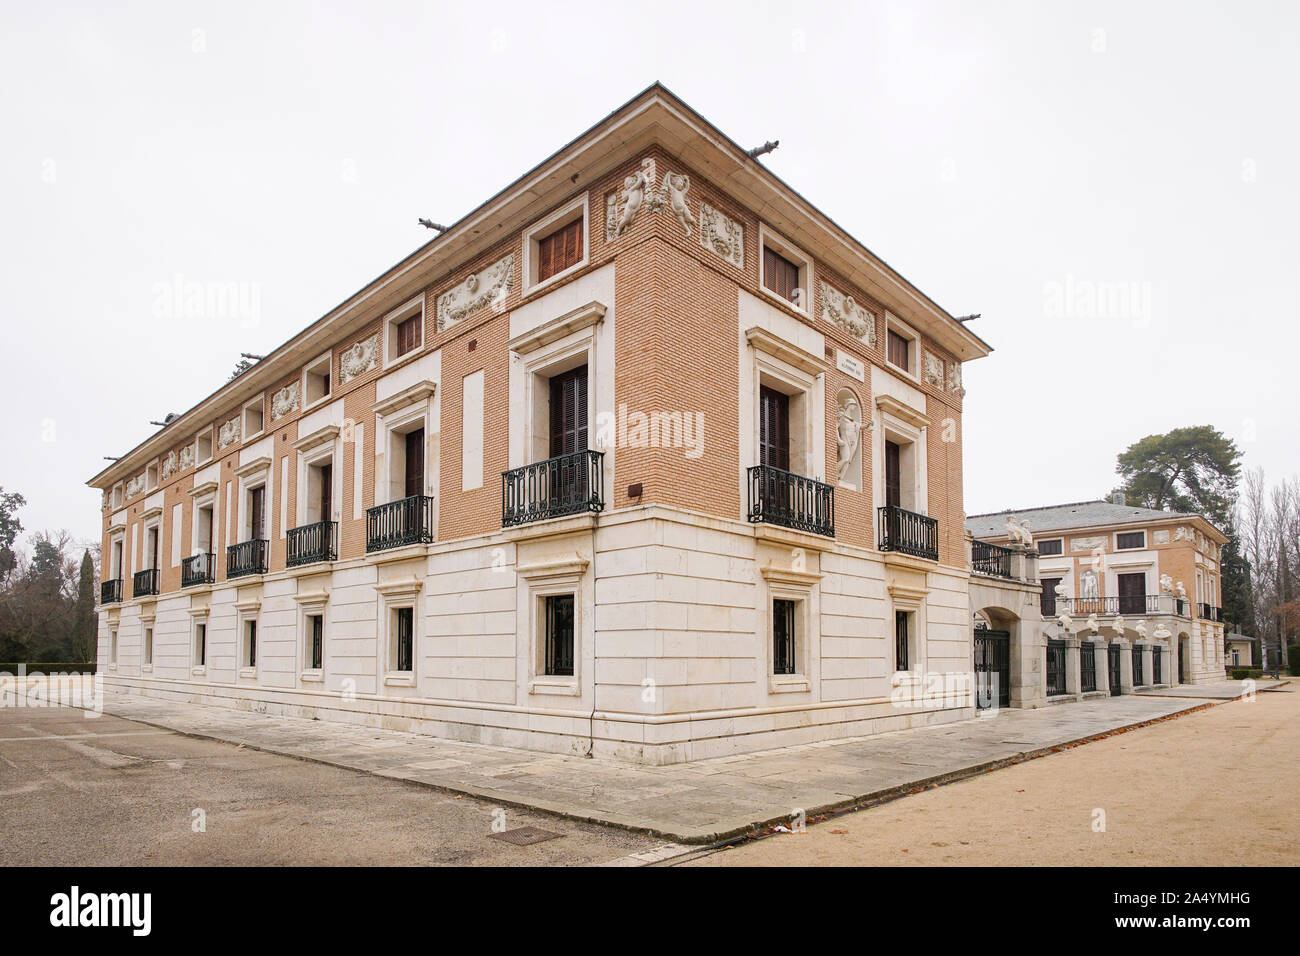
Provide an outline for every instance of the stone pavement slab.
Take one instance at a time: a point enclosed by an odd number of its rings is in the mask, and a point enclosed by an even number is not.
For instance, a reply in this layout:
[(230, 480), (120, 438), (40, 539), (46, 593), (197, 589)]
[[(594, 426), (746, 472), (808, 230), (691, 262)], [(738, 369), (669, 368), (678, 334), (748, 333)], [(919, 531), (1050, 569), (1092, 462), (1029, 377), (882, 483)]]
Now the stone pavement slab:
[(1181, 685), (1156, 689), (1150, 688), (1137, 689), (1137, 695), (1143, 697), (1166, 697), (1192, 699), (1234, 700), (1253, 690), (1258, 691), (1271, 690), (1283, 687), (1288, 682), (1284, 680), (1254, 679), (1252, 688), (1246, 681), (1232, 680), (1192, 685)]
[(1102, 698), (1032, 710), (1009, 710), (952, 724), (657, 767), (575, 756), (538, 753), (325, 721), (269, 716), (205, 705), (158, 700), (106, 690), (103, 704), (105, 713), (191, 735), (351, 769), (502, 803), (651, 834), (682, 844), (711, 843), (789, 820), (801, 808), (809, 817), (976, 773), (1102, 734), (1202, 707), (1205, 701), (1145, 696)]

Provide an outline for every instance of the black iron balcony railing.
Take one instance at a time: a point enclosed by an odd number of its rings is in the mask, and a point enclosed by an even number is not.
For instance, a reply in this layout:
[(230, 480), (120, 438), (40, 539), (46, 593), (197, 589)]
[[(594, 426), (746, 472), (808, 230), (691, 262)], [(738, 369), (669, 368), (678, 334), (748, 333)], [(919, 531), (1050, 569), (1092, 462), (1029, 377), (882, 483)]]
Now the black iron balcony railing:
[(748, 520), (755, 523), (767, 523), (831, 537), (835, 535), (834, 518), (834, 486), (768, 465), (758, 465), (748, 468), (749, 501)]
[(368, 508), (366, 513), (367, 553), (375, 552), (416, 543), (428, 543), (432, 541), (433, 517), (433, 497), (416, 495)]
[(215, 562), (213, 553), (200, 553), (183, 559), (182, 564), (182, 587), (213, 583), (215, 579)]
[(1198, 606), (1198, 617), (1202, 619), (1217, 622), (1221, 622), (1222, 618), (1222, 609), (1207, 603), (1200, 603)]
[(122, 601), (123, 581), (121, 578), (117, 578), (101, 582), (101, 604), (119, 603)]
[(293, 567), (319, 562), (333, 561), (337, 559), (337, 523), (332, 521), (322, 521), (288, 530), (287, 535), (287, 547), (286, 566)]
[(1011, 558), (1013, 553), (1010, 549), (975, 539), (972, 543), (972, 567), (975, 572), (983, 574), (1008, 578), (1012, 578), (1011, 565)]
[(266, 573), (268, 566), (269, 543), (268, 539), (254, 539), (227, 546), (226, 579)]
[(603, 452), (586, 450), (549, 459), (502, 472), (502, 527), (509, 527), (560, 516), (603, 511)]
[(133, 597), (139, 597), (159, 594), (159, 571), (155, 568), (135, 572), (133, 576), (133, 586), (132, 591)]
[(897, 506), (886, 505), (878, 509), (878, 545), (880, 551), (892, 551), (933, 560), (938, 560), (937, 537), (937, 520), (924, 515), (914, 513)]

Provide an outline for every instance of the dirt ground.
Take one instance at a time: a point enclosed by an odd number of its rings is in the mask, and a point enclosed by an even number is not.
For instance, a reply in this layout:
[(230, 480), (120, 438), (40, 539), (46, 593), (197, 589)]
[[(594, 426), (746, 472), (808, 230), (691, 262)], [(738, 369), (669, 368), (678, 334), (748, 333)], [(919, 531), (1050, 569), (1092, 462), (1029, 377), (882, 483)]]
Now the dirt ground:
[(1283, 691), (1259, 693), (1255, 699), (1225, 703), (871, 808), (809, 825), (803, 834), (781, 834), (678, 864), (725, 866), (825, 865), (1094, 865), (1099, 866), (1300, 865), (1294, 822), (1300, 810), (1300, 682), (1292, 681)]

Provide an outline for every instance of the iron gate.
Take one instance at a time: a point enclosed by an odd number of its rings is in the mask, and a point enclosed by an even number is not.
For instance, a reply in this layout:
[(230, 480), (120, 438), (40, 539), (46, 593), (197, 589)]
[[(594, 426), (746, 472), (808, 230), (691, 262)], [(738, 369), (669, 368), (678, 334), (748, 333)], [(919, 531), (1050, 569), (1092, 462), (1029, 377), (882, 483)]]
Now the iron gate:
[(1177, 675), (1178, 683), (1181, 684), (1185, 682), (1184, 641), (1179, 638), (1177, 653)]
[(1009, 641), (1009, 632), (976, 628), (974, 642), (974, 670), (976, 683), (975, 692), (977, 708), (987, 709), (993, 706), (995, 693), (998, 708), (1009, 707), (1010, 664)]
[(1081, 693), (1087, 693), (1097, 691), (1095, 646), (1092, 642), (1084, 641), (1080, 643), (1080, 655)]
[(1153, 684), (1158, 685), (1162, 683), (1162, 648), (1154, 645), (1152, 653), (1152, 680)]
[(1144, 684), (1143, 671), (1143, 648), (1139, 645), (1132, 646), (1132, 661), (1133, 685), (1136, 687)]
[(1111, 643), (1108, 648), (1108, 670), (1109, 688), (1111, 696), (1118, 696), (1122, 694), (1121, 671), (1121, 649), (1117, 644)]
[(1066, 693), (1066, 645), (1064, 641), (1048, 640), (1046, 651), (1046, 692), (1048, 696), (1062, 695)]

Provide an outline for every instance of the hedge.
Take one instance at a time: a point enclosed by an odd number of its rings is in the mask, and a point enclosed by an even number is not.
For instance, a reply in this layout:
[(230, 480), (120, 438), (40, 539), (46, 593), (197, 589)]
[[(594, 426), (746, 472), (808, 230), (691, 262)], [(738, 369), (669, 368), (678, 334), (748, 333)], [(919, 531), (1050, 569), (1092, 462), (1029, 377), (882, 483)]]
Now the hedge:
[(24, 667), (27, 674), (39, 673), (44, 675), (55, 674), (96, 674), (97, 663), (93, 662), (27, 662), (5, 663), (0, 662), (0, 674), (16, 676), (20, 667)]
[(1234, 680), (1255, 679), (1262, 677), (1264, 673), (1263, 669), (1255, 668), (1236, 667), (1228, 669), (1230, 678)]

